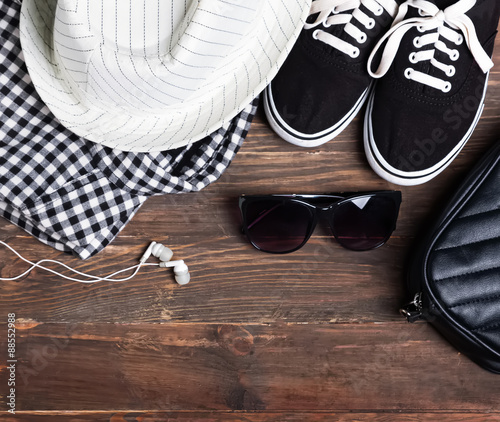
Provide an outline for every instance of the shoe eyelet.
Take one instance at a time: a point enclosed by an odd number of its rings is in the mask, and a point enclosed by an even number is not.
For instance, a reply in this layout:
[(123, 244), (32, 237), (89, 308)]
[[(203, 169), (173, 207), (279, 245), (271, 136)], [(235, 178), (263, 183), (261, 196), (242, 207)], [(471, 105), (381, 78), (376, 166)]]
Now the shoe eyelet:
[(320, 31), (318, 28), (317, 30), (313, 31), (312, 36), (313, 39), (318, 40), (318, 35)]
[(416, 58), (416, 54), (417, 53), (413, 52), (409, 55), (409, 61), (413, 64), (417, 63), (418, 62)]
[(382, 15), (384, 10), (383, 7), (380, 7), (380, 8), (373, 12), (375, 16), (380, 16)]
[(331, 11), (332, 14), (338, 14), (339, 12), (337, 6), (335, 6)]
[(407, 79), (411, 79), (411, 76), (414, 70), (412, 68), (408, 68), (404, 71), (404, 75)]
[(350, 54), (350, 57), (353, 58), (357, 58), (360, 54), (360, 50), (357, 48), (355, 48), (355, 50), (354, 48)]
[(367, 39), (367, 35), (363, 33), (357, 40), (358, 43), (361, 44), (365, 43)]
[(447, 93), (451, 90), (452, 86), (450, 82), (447, 82), (442, 88), (442, 92)]
[(463, 43), (464, 39), (464, 37), (460, 34), (459, 33), (459, 37), (455, 43), (457, 45), (461, 45)]
[(417, 29), (420, 33), (422, 33), (426, 32), (426, 30), (423, 25), (419, 25), (418, 24)]
[(415, 39), (414, 37), (413, 44), (416, 48), (420, 48), (421, 46), (420, 41), (420, 37), (416, 37)]
[(446, 70), (446, 75), (450, 77), (454, 76), (456, 72), (456, 68), (454, 66), (450, 65), (448, 68), (447, 72)]
[(420, 7), (418, 10), (419, 15), (423, 17), (424, 17), (426, 16), (424, 12)]
[(456, 50), (452, 50), (452, 54), (450, 55), (450, 59), (453, 61), (457, 61), (460, 55), (458, 50), (454, 49)]
[(368, 29), (372, 29), (374, 28), (376, 23), (374, 19), (372, 18), (370, 18), (369, 22), (368, 20), (368, 25), (366, 25), (367, 30)]

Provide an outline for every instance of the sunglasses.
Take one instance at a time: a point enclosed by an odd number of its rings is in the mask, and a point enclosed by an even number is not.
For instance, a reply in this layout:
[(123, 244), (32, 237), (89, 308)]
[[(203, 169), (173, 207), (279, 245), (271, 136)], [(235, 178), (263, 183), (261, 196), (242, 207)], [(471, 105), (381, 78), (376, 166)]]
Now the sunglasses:
[(238, 199), (243, 225), (242, 229), (253, 246), (262, 251), (272, 253), (288, 253), (298, 250), (307, 242), (314, 230), (321, 213), (327, 218), (334, 237), (345, 248), (357, 251), (371, 250), (384, 244), (390, 237), (395, 228), (401, 202), (401, 191), (377, 191), (352, 194), (307, 195), (243, 195)]

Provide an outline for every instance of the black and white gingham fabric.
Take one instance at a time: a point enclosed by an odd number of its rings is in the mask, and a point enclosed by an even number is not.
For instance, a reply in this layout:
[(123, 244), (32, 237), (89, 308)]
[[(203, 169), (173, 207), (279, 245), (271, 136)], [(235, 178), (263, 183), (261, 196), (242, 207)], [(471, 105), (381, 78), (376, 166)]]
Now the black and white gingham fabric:
[(250, 104), (233, 120), (211, 135), (210, 140), (195, 143), (188, 147), (157, 153), (134, 153), (115, 150), (96, 144), (92, 144), (92, 151), (96, 165), (109, 179), (113, 184), (128, 192), (139, 195), (151, 195), (181, 192), (198, 191), (218, 179), (231, 162), (248, 132), (252, 120), (257, 108), (257, 99)]
[(87, 141), (66, 130), (53, 116), (39, 98), (27, 72), (22, 55), (18, 29), (20, 5), (10, 0), (0, 0), (0, 214), (43, 242), (59, 250), (70, 252), (85, 260), (104, 248), (130, 220), (150, 195), (198, 191), (217, 179), (233, 159), (248, 131), (257, 106), (257, 99), (247, 106), (243, 112), (218, 131), (201, 141), (180, 149), (150, 154), (120, 152)]

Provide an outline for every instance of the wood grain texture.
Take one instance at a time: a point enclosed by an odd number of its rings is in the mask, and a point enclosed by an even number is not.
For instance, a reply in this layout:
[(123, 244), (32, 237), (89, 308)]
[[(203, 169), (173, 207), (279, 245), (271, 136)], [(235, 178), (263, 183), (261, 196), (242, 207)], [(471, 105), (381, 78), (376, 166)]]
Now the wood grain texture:
[(461, 413), (458, 419), (456, 413), (441, 412), (437, 413), (414, 413), (392, 412), (381, 413), (331, 412), (243, 412), (239, 411), (223, 412), (187, 412), (123, 411), (115, 412), (64, 412), (64, 414), (53, 412), (19, 412), (14, 418), (0, 413), (0, 417), (4, 416), (10, 422), (94, 422), (159, 422), (168, 421), (191, 422), (195, 421), (218, 422), (302, 422), (306, 421), (315, 422), (329, 422), (333, 421), (340, 422), (386, 422), (390, 421), (405, 422), (434, 422), (438, 420), (444, 422), (497, 422), (500, 418), (499, 413)]
[[(380, 324), (282, 324), (260, 325), (208, 324), (39, 324), (27, 323), (18, 326), (17, 347), (18, 352), (17, 383), (18, 407), (23, 410), (122, 410), (126, 409), (212, 411), (244, 410), (249, 411), (348, 411), (369, 412), (402, 411), (451, 411), (478, 412), (497, 409), (500, 384), (500, 377), (482, 370), (447, 344), (427, 323), (409, 325), (400, 322)], [(4, 371), (0, 383), (7, 385)]]
[[(257, 421), (500, 421), (500, 377), (486, 372), (460, 354), (427, 324), (406, 325), (397, 310), (409, 298), (404, 284), (406, 264), (417, 241), (475, 162), (500, 138), (500, 69), (497, 65), (491, 72), (484, 113), (473, 135), (457, 159), (442, 174), (424, 185), (400, 188), (377, 177), (368, 166), (362, 147), (362, 114), (336, 139), (317, 148), (303, 149), (283, 142), (270, 130), (261, 109), (242, 148), (222, 178), (201, 192), (150, 198), (110, 246), (86, 262), (47, 248), (8, 222), (0, 220), (0, 237), (32, 260), (54, 258), (80, 270), (103, 275), (134, 264), (152, 239), (172, 247), (175, 258), (184, 259), (190, 268), (192, 282), (183, 288), (175, 285), (171, 271), (145, 267), (134, 280), (124, 283), (75, 284), (37, 270), (20, 281), (0, 283), (0, 355), (6, 352), (6, 314), (17, 313), (18, 399), (15, 417), (0, 405), (0, 420), (37, 421)], [(318, 193), (399, 188), (404, 197), (397, 229), (387, 246), (365, 253), (348, 252), (333, 241), (325, 224), (320, 224), (306, 246), (296, 253), (280, 256), (261, 253), (251, 247), (240, 232), (236, 198), (242, 193)], [(4, 278), (20, 273), (26, 266), (2, 248), (0, 252), (0, 273)], [(0, 395), (4, 404), (8, 373), (4, 357), (0, 364)], [(500, 63), (498, 39), (493, 61)]]

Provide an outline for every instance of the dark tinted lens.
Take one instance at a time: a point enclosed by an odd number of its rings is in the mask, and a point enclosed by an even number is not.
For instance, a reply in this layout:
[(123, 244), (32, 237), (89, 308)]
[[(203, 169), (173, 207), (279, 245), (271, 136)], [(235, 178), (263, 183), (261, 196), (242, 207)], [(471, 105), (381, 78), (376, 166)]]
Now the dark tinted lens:
[(395, 202), (390, 198), (382, 196), (360, 197), (342, 203), (335, 211), (333, 218), (332, 228), (337, 239), (341, 244), (347, 248), (354, 250), (366, 250), (375, 248), (383, 244), (390, 236), (395, 226), (395, 221), (397, 217), (397, 208)]
[(269, 252), (281, 253), (291, 251), (299, 247), (307, 238), (311, 225), (313, 214), (307, 207), (299, 203), (291, 201), (275, 200), (272, 199), (253, 202), (248, 203), (246, 210), (246, 219), (245, 223), (250, 241), (261, 250)]

